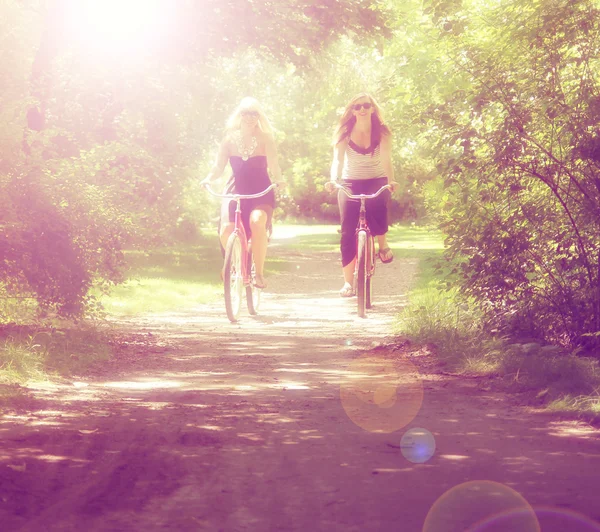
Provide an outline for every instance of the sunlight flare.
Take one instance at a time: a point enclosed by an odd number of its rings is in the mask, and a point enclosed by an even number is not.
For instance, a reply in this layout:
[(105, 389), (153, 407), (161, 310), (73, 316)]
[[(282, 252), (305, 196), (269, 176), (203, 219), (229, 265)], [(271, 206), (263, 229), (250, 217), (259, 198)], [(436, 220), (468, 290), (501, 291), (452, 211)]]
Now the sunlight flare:
[(66, 28), (68, 35), (83, 48), (116, 57), (133, 53), (138, 53), (150, 47), (154, 43), (165, 37), (170, 13), (167, 3), (161, 0), (77, 0), (69, 3), (66, 12)]

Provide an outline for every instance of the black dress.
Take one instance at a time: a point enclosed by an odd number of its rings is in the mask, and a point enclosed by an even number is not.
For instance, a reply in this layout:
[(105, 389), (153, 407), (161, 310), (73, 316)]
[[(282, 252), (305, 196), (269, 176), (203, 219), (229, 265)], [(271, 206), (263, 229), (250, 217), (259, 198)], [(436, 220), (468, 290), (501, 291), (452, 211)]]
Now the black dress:
[[(255, 194), (261, 192), (272, 184), (268, 174), (267, 157), (263, 155), (250, 157), (246, 161), (240, 156), (230, 156), (230, 164), (233, 171), (233, 177), (227, 182), (226, 193), (247, 194)], [(267, 227), (270, 227), (273, 209), (275, 205), (275, 196), (272, 189), (267, 195), (258, 198), (241, 200), (241, 213), (242, 223), (249, 239), (251, 235), (249, 220), (251, 212), (258, 208), (265, 211), (268, 217)], [(221, 217), (233, 223), (235, 219), (235, 213), (236, 201), (226, 200), (223, 205)]]

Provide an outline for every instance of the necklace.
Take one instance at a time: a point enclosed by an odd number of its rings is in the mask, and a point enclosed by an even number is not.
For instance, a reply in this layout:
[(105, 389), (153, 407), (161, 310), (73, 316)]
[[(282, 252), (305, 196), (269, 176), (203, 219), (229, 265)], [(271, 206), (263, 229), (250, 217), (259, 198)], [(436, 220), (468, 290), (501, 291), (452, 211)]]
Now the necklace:
[(258, 143), (256, 137), (254, 136), (251, 137), (250, 146), (245, 146), (242, 135), (240, 130), (237, 134), (235, 138), (236, 145), (238, 150), (241, 155), (242, 160), (246, 161), (254, 152), (257, 147)]

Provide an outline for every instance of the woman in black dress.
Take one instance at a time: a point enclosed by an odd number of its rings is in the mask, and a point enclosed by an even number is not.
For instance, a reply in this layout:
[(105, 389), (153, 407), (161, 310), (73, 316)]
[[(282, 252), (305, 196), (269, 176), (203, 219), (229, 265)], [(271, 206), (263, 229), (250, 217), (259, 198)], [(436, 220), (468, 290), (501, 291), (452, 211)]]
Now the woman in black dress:
[[(271, 176), (276, 183), (281, 182), (281, 173), (271, 127), (267, 118), (254, 98), (244, 98), (227, 122), (226, 134), (220, 146), (216, 161), (203, 183), (207, 183), (221, 177), (227, 164), (230, 164), (233, 174), (227, 188), (229, 192), (244, 194), (254, 194), (264, 191), (271, 183)], [(267, 230), (270, 226), (275, 202), (274, 192), (270, 191), (266, 196), (241, 201), (241, 211), (242, 221), (248, 237), (252, 236), (252, 251), (256, 269), (255, 284), (258, 288), (265, 288), (264, 269), (268, 241)], [(224, 248), (234, 227), (235, 201), (224, 201), (221, 211), (220, 240)]]

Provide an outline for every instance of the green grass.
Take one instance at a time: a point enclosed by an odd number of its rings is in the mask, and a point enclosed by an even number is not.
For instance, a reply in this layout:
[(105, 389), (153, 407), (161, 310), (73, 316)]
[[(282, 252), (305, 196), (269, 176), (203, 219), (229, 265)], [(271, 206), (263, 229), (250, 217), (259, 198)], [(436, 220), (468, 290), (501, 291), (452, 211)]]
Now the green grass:
[(306, 225), (283, 224), (279, 225), (275, 225), (272, 238), (272, 243), (287, 246), (296, 250), (313, 251), (334, 251), (339, 249), (339, 235), (337, 231), (339, 225)]
[(222, 259), (216, 234), (201, 245), (159, 249), (155, 249), (147, 252), (137, 251), (126, 251), (126, 259), (128, 266), (128, 278), (126, 282), (113, 288), (108, 295), (96, 294), (109, 316), (123, 316), (185, 309), (215, 300), (220, 296), (222, 284), (219, 276), (222, 265)]
[(31, 380), (44, 380), (52, 376), (71, 376), (85, 373), (90, 367), (108, 360), (111, 354), (110, 339), (106, 331), (97, 327), (81, 324), (62, 329), (50, 328), (41, 329), (34, 326), (13, 327), (2, 331), (2, 339), (0, 343), (0, 384), (21, 384)]
[(566, 395), (556, 400), (550, 402), (547, 407), (548, 410), (556, 412), (569, 412), (583, 415), (592, 419), (600, 419), (600, 397), (599, 392), (596, 392), (593, 396), (570, 395)]
[(42, 345), (38, 344), (33, 336), (26, 339), (21, 339), (7, 338), (0, 345), (0, 383), (8, 384), (25, 382), (30, 379), (41, 379), (45, 377), (45, 373), (43, 370), (44, 361), (47, 355), (46, 351)]
[[(126, 282), (113, 288), (109, 294), (93, 293), (103, 305), (107, 318), (190, 309), (202, 304), (218, 300), (222, 297), (222, 283), (220, 273), (223, 259), (219, 248), (217, 235), (215, 230), (206, 233), (206, 238), (200, 244), (142, 251), (129, 251), (125, 254), (128, 267)], [(27, 319), (24, 315), (22, 326), (16, 327), (17, 320), (13, 320), (13, 325), (0, 330), (0, 386), (48, 378), (54, 375), (68, 375), (83, 374), (96, 364), (100, 364), (111, 356), (112, 351), (110, 337), (100, 328), (81, 325), (67, 327), (57, 323), (55, 327), (28, 326), (35, 314), (28, 310)], [(288, 249), (314, 252), (339, 250), (338, 225), (280, 225), (275, 226), (273, 243)], [(425, 257), (437, 246), (429, 233), (421, 228), (396, 226), (391, 229), (390, 242), (398, 256)], [(266, 273), (272, 275), (291, 270), (293, 266), (272, 247), (267, 258)], [(17, 310), (7, 307), (13, 315)]]
[[(97, 290), (94, 294), (99, 299), (108, 315), (118, 317), (136, 315), (144, 313), (164, 312), (188, 309), (218, 300), (222, 295), (222, 283), (220, 276), (223, 261), (216, 233), (209, 234), (204, 244), (193, 246), (179, 246), (171, 248), (155, 249), (147, 252), (137, 251), (126, 251), (126, 259), (128, 266), (128, 278), (126, 282), (113, 288), (108, 295), (101, 295)], [(265, 265), (267, 275), (288, 270), (289, 266), (285, 262), (270, 254)]]
[(583, 358), (554, 346), (531, 343), (521, 343), (519, 339), (491, 335), (484, 326), (484, 317), (473, 300), (463, 297), (457, 288), (448, 288), (442, 278), (444, 274), (433, 268), (443, 249), (440, 234), (427, 230), (427, 234), (412, 233), (416, 239), (423, 237), (423, 242), (415, 242), (414, 238), (405, 238), (400, 245), (396, 240), (396, 246), (402, 246), (401, 252), (408, 252), (406, 243), (413, 243), (420, 254), (430, 252), (420, 264), (420, 277), (416, 286), (409, 294), (409, 304), (398, 317), (394, 331), (422, 344), (433, 344), (436, 348), (436, 354), (449, 370), (459, 373), (496, 376), (498, 383), (503, 390), (523, 393), (529, 403), (548, 405), (549, 409), (591, 414), (600, 417), (600, 368), (597, 360)]
[[(440, 232), (427, 226), (419, 226), (415, 224), (391, 225), (388, 234), (388, 241), (396, 256), (406, 258), (418, 258), (426, 261), (440, 256), (443, 249), (443, 242)], [(339, 224), (322, 225), (285, 225), (275, 226), (273, 236), (275, 242), (301, 250), (324, 251), (339, 251)]]

